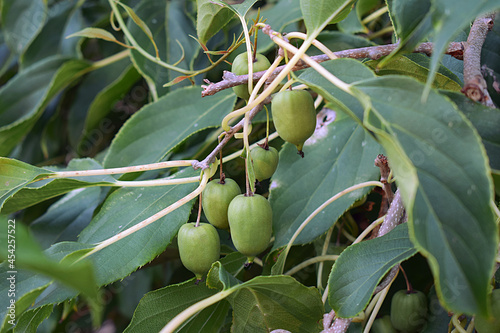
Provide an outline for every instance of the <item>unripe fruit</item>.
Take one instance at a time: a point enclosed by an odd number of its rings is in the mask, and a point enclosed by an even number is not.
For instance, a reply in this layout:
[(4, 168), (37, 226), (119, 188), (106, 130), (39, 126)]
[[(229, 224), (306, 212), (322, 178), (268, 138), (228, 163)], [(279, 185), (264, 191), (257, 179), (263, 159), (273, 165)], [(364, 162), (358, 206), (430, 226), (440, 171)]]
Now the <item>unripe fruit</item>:
[(271, 103), (272, 116), (275, 127), (279, 135), (282, 139), (295, 145), (298, 150), (300, 155), (303, 156), (302, 150), (304, 142), (314, 133), (316, 126), (316, 113), (313, 100), (311, 96), (307, 91), (299, 90), (284, 90), (274, 96)]
[[(241, 75), (248, 74), (248, 62), (247, 53), (245, 52), (238, 55), (234, 60), (230, 71), (236, 75)], [(263, 55), (257, 53), (255, 59), (253, 63), (253, 73), (263, 71), (268, 69), (271, 65), (268, 59)], [(250, 95), (248, 91), (248, 84), (233, 87), (233, 90), (237, 96), (245, 100), (249, 99)]]
[(195, 222), (182, 225), (178, 233), (178, 247), (181, 261), (186, 268), (195, 274), (198, 281), (202, 279), (202, 277), (211, 267), (212, 263), (218, 260), (220, 256), (220, 240), (215, 227), (207, 223), (200, 223), (197, 228)]
[(405, 333), (415, 333), (420, 331), (426, 323), (427, 319), (427, 309), (428, 311), (427, 300), (425, 294), (419, 291), (414, 291), (409, 293), (405, 290), (400, 290), (394, 294), (391, 303), (391, 320), (393, 327)]
[(252, 159), (254, 169), (255, 177), (259, 181), (270, 178), (274, 173), (278, 165), (279, 159), (279, 155), (277, 150), (273, 147), (267, 146), (267, 150), (259, 145), (251, 150), (250, 154)]
[(370, 331), (372, 333), (397, 333), (395, 328), (392, 325), (390, 318), (391, 317), (387, 315), (383, 317), (376, 319), (373, 324)]
[(500, 289), (495, 289), (490, 296), (491, 298), (491, 317), (487, 318), (476, 316), (475, 321), (475, 327), (478, 333), (500, 333)]
[(242, 194), (235, 197), (231, 202), (229, 206), (228, 213), (229, 222), (231, 233), (231, 237), (234, 245), (239, 252), (248, 257), (248, 262), (252, 263), (255, 256), (262, 252), (268, 247), (272, 233), (272, 209), (267, 199), (260, 195), (256, 194), (252, 196), (246, 196)]
[(233, 180), (229, 178), (224, 178), (224, 184), (220, 184), (220, 179), (214, 179), (208, 183), (203, 191), (202, 198), (202, 206), (206, 217), (211, 224), (220, 229), (229, 229), (229, 224), (227, 214), (229, 205), (233, 198), (241, 193), (239, 185)]

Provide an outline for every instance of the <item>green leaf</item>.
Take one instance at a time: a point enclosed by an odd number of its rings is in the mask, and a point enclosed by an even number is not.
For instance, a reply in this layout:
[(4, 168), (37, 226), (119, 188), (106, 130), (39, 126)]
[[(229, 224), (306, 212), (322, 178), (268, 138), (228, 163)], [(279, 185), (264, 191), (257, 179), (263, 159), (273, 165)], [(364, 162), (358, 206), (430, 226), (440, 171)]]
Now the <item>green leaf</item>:
[(397, 39), (407, 40), (414, 31), (425, 17), (429, 11), (431, 6), (431, 0), (392, 0), (388, 2), (389, 13), (392, 19)]
[[(209, 283), (211, 273), (215, 284), (219, 285), (218, 276), (214, 276), (213, 267), (205, 284), (201, 284), (196, 285), (193, 278), (180, 284), (169, 286), (146, 294), (138, 306), (130, 323), (125, 332), (153, 332), (158, 331), (183, 310), (201, 300), (216, 294), (216, 290)], [(178, 332), (218, 332), (229, 310), (229, 304), (225, 300), (204, 309), (182, 326)], [(237, 280), (232, 276), (241, 270), (246, 261), (246, 257), (237, 252), (233, 252), (212, 265), (219, 271), (229, 279), (235, 280), (234, 285), (238, 284)]]
[(500, 175), (500, 132), (498, 129), (498, 124), (500, 124), (500, 110), (487, 107), (471, 100), (460, 93), (446, 92), (442, 92), (456, 105), (458, 109), (462, 111), (476, 129), (481, 137), (482, 141), (487, 153), (491, 170)]
[(359, 89), (370, 97), (371, 107), (365, 118), (365, 124), (374, 133), (385, 149), (398, 183), (408, 213), (410, 236), (417, 248), (427, 257), (432, 270), (440, 299), (449, 310), (466, 313), (486, 313), (488, 286), (497, 250), (497, 227), (490, 204), (493, 192), (486, 154), (479, 137), (471, 125), (449, 100), (432, 91), (425, 103), (420, 99), (424, 90), (423, 85), (408, 78), (386, 76), (356, 84)]
[(55, 243), (65, 241), (76, 241), (79, 234), (88, 224), (92, 218), (95, 209), (101, 201), (102, 192), (101, 188), (93, 187), (74, 190), (67, 194), (51, 206), (45, 213), (30, 224), (30, 229), (33, 235), (43, 248), (47, 248)]
[(106, 30), (100, 28), (96, 28), (90, 27), (89, 28), (85, 28), (79, 31), (66, 36), (66, 38), (78, 37), (95, 38), (103, 39), (104, 40), (113, 42), (117, 42), (117, 40), (111, 33)]
[[(95, 280), (92, 267), (89, 262), (81, 262), (77, 263), (71, 262), (57, 262), (47, 257), (41, 250), (36, 242), (28, 232), (27, 228), (19, 223), (12, 223), (10, 219), (8, 226), (14, 226), (8, 228), (9, 232), (0, 234), (3, 244), (11, 244), (10, 240), (14, 239), (17, 246), (15, 248), (15, 261), (7, 261), (9, 271), (19, 268), (27, 269), (42, 274), (62, 283), (82, 293), (86, 296), (90, 303), (94, 314), (98, 319), (102, 307), (102, 303), (99, 298), (98, 288)], [(4, 260), (11, 259), (11, 255), (10, 248), (4, 247), (0, 252), (0, 260)], [(16, 273), (10, 273), (12, 277), (16, 278)], [(16, 231), (11, 234), (10, 230)]]
[[(79, 237), (79, 242), (89, 244), (95, 244), (105, 240), (133, 226), (155, 214), (174, 203), (194, 190), (198, 184), (183, 184), (167, 186), (134, 188), (121, 188), (115, 191), (109, 196), (91, 222), (81, 233)], [(89, 256), (94, 265), (98, 283), (102, 285), (112, 282), (129, 275), (133, 271), (149, 262), (162, 252), (173, 239), (181, 225), (188, 220), (193, 201), (191, 201), (149, 225), (113, 244)], [(176, 173), (172, 178), (191, 177), (200, 173), (188, 168), (183, 171)]]
[[(129, 325), (125, 331), (126, 333), (139, 332), (158, 332), (171, 320), (183, 310), (196, 303), (217, 293), (217, 291), (209, 288), (202, 284), (196, 285), (193, 278), (180, 284), (170, 285), (166, 287), (147, 293), (140, 302)], [(223, 301), (206, 308), (199, 313), (186, 324), (183, 329), (176, 332), (217, 332), (222, 324), (229, 309), (229, 304)]]
[(300, 0), (300, 6), (306, 27), (308, 34), (312, 34), (315, 32), (319, 33), (326, 25), (336, 23), (344, 19), (348, 15), (352, 8), (352, 4), (356, 1), (352, 0)]
[(49, 170), (43, 169), (32, 166), (23, 162), (8, 158), (0, 157), (0, 183), (2, 186), (0, 189), (0, 209), (2, 208), (6, 200), (32, 181), (39, 176), (53, 173)]
[[(403, 75), (414, 78), (421, 82), (426, 82), (429, 71), (428, 66), (430, 60), (427, 56), (420, 54), (409, 54), (405, 56), (393, 58), (385, 63), (384, 66), (377, 70), (377, 67), (380, 62), (379, 60), (372, 60), (365, 63), (368, 66), (377, 71), (377, 75)], [(434, 81), (431, 86), (436, 89), (442, 89), (446, 90), (459, 91), (461, 90), (460, 79), (453, 73), (441, 65)]]
[[(234, 277), (231, 273), (222, 266), (221, 262), (214, 262), (211, 268), (207, 275), (206, 284), (209, 288), (215, 289), (219, 289), (220, 291), (224, 291), (229, 289), (240, 284), (240, 281)], [(237, 258), (237, 263), (241, 263), (241, 258)], [(244, 262), (240, 267), (241, 269)]]
[[(359, 122), (363, 119), (364, 108), (360, 102), (353, 96), (338, 88), (313, 69), (308, 69), (301, 74), (298, 79), (303, 83), (307, 84), (310, 88), (327, 99), (329, 103), (333, 104), (335, 109), (348, 114), (355, 120)], [(353, 59), (337, 59), (322, 63), (323, 67), (338, 78), (346, 83), (350, 83), (375, 77), (374, 73), (366, 66)]]
[[(286, 143), (280, 152), (280, 160), (277, 171), (273, 176), (270, 188), (270, 202), (273, 209), (273, 229), (275, 237), (273, 249), (286, 245), (292, 236), (306, 218), (316, 209), (331, 197), (354, 184), (377, 179), (378, 170), (373, 165), (375, 158), (380, 151), (380, 147), (366, 131), (353, 120), (341, 113), (337, 113), (335, 122), (335, 114), (332, 110), (318, 116), (318, 123), (316, 131), (304, 146), (305, 159), (301, 159), (297, 154), (295, 146)], [(353, 192), (340, 198), (328, 206), (307, 225), (293, 244), (304, 244), (312, 241), (329, 229), (332, 225), (354, 202), (368, 193), (370, 188), (365, 188)]]
[(44, 109), (51, 100), (57, 93), (84, 73), (90, 67), (89, 63), (79, 60), (72, 60), (62, 57), (51, 57), (39, 62), (16, 76), (0, 89), (0, 156), (7, 156), (12, 150), (32, 128), (36, 121), (42, 114)]
[[(102, 176), (78, 177), (51, 179), (42, 180), (28, 184), (14, 193), (9, 192), (2, 209), (2, 213), (7, 214), (12, 213), (48, 199), (64, 194), (76, 189), (81, 188), (95, 186), (115, 186), (116, 179), (108, 175)], [(68, 165), (65, 171), (85, 170), (96, 169), (102, 169), (101, 165), (91, 159), (73, 159)]]
[(77, 51), (78, 39), (66, 39), (65, 37), (75, 31), (84, 28), (85, 23), (82, 17), (81, 8), (82, 2), (75, 0), (70, 0), (50, 6), (48, 12), (48, 20), (35, 38), (22, 55), (20, 61), (21, 68), (24, 69), (29, 67), (40, 61), (53, 56), (60, 56), (62, 55), (76, 59), (79, 55)]
[[(108, 70), (103, 71), (107, 78), (104, 82), (109, 84), (103, 86), (89, 105), (85, 120), (83, 126), (79, 143), (77, 148), (78, 152), (84, 155), (88, 154), (92, 148), (99, 145), (102, 137), (112, 131), (114, 127), (108, 117), (113, 110), (117, 100), (120, 100), (132, 87), (140, 78), (140, 75), (132, 65), (128, 65), (118, 76), (110, 75)], [(118, 62), (116, 65), (123, 67), (123, 62)], [(115, 79), (108, 83), (108, 79)], [(89, 91), (87, 89), (83, 94), (84, 94)], [(122, 118), (127, 115), (121, 115)], [(97, 79), (102, 76), (97, 76)]]
[(203, 129), (219, 125), (224, 116), (232, 111), (236, 97), (230, 89), (212, 96), (201, 98), (201, 87), (190, 87), (175, 90), (157, 101), (144, 107), (133, 115), (124, 125), (113, 141), (106, 156), (104, 163), (106, 167), (137, 165), (156, 162), (163, 158), (166, 154), (189, 136)]
[(369, 31), (362, 23), (360, 18), (356, 10), (352, 10), (347, 16), (345, 19), (339, 22), (338, 23), (339, 30), (343, 32), (348, 34), (363, 33), (368, 33)]
[(434, 43), (433, 50), (433, 54), (431, 59), (430, 72), (427, 83), (426, 92), (430, 89), (430, 85), (433, 80), (437, 70), (438, 65), (447, 46), (449, 41), (453, 38), (460, 29), (469, 25), (478, 15), (495, 10), (500, 8), (500, 1), (482, 0), (473, 1), (465, 0), (434, 0), (432, 4), (432, 9), (433, 39)]
[(329, 279), (329, 304), (338, 316), (346, 318), (352, 317), (363, 311), (370, 300), (375, 289), (388, 271), (395, 265), (411, 257), (417, 252), (409, 238), (407, 224), (402, 224), (383, 236), (347, 247), (340, 255), (333, 266)]
[(19, 332), (27, 333), (31, 332), (32, 333), (36, 333), (38, 327), (45, 319), (49, 317), (53, 310), (53, 305), (49, 304), (35, 309), (24, 312), (20, 317), (13, 331), (14, 333)]
[(291, 277), (287, 276), (258, 276), (249, 281), (239, 285), (233, 288), (234, 292), (227, 297), (233, 309), (233, 321), (232, 332), (269, 332), (275, 329), (282, 329), (297, 332), (318, 332), (320, 328), (319, 324), (324, 312), (321, 296), (316, 288), (304, 286)]
[[(494, 24), (492, 28), (488, 33), (485, 41), (481, 50), (481, 64), (491, 70), (496, 78), (500, 78), (500, 25)], [(500, 105), (500, 95), (493, 87), (493, 90), (491, 86), (493, 82), (492, 77), (491, 79), (492, 73), (487, 73), (489, 74), (484, 76), (488, 83), (488, 89), (493, 101), (497, 106)]]
[(5, 42), (11, 51), (17, 54), (21, 54), (32, 41), (40, 31), (46, 19), (47, 10), (45, 1), (41, 0), (4, 0), (1, 4), (1, 10), (2, 32), (5, 38)]
[(229, 8), (223, 7), (214, 3), (209, 0), (197, 0), (197, 34), (199, 39), (201, 43), (205, 43), (228, 23), (233, 18), (234, 14)]

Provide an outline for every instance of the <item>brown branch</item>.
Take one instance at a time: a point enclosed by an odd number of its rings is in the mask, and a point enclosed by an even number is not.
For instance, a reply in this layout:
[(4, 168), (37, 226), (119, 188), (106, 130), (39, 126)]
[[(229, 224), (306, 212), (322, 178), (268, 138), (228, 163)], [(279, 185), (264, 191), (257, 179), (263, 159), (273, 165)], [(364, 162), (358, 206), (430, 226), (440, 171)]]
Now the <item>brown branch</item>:
[[(200, 168), (203, 170), (208, 168), (210, 164), (214, 162), (217, 155), (233, 136), (237, 132), (243, 128), (244, 124), (244, 118), (234, 126), (227, 132), (226, 132), (224, 137), (214, 149), (204, 160), (200, 161), (195, 161), (191, 164), (195, 170)], [(260, 111), (261, 111), (264, 105), (270, 102), (271, 98), (269, 96), (261, 103), (248, 112), (248, 114), (251, 121), (255, 115)]]
[[(355, 59), (366, 58), (376, 60), (391, 53), (399, 44), (389, 44), (387, 45), (374, 46), (340, 51), (333, 53), (339, 58), (351, 58)], [(223, 80), (216, 83), (205, 80), (206, 85), (203, 85), (202, 97), (213, 95), (222, 90), (230, 88), (239, 85), (248, 83), (248, 75), (236, 75), (228, 71), (224, 71), (223, 76)], [(460, 42), (451, 42), (445, 53), (453, 56), (458, 59), (462, 59), (464, 45)], [(432, 55), (433, 43), (422, 43), (413, 51), (416, 53), (423, 53), (427, 55)], [(312, 56), (312, 59), (319, 63), (331, 60), (327, 55), (323, 54), (322, 55)], [(286, 65), (283, 65), (276, 68), (268, 80), (271, 80), (279, 74)], [(291, 70), (296, 71), (310, 67), (306, 63), (301, 62)], [(254, 82), (257, 82), (263, 75), (265, 71), (253, 73)]]
[(465, 47), (463, 55), (464, 61), (464, 87), (461, 91), (469, 98), (490, 107), (495, 107), (487, 90), (487, 84), (481, 72), (481, 65), (480, 61), (481, 55), (481, 50), (488, 32), (493, 26), (495, 15), (494, 13), (490, 13), (483, 16), (478, 17), (474, 22), (471, 28)]

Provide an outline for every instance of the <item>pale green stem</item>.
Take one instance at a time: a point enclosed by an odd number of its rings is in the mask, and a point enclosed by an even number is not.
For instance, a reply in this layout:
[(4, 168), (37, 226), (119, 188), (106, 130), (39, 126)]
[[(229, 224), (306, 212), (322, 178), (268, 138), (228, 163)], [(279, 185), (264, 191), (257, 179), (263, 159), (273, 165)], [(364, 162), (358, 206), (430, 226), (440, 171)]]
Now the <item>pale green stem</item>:
[(357, 239), (350, 234), (343, 228), (341, 231), (342, 233), (349, 241), (353, 242)]
[(468, 326), (467, 327), (467, 333), (472, 333), (474, 332), (475, 324), (475, 317), (472, 317), (471, 321), (470, 321)]
[(256, 85), (254, 89), (252, 90), (248, 103), (252, 103), (254, 100), (260, 89), (268, 78), (279, 65), (283, 58), (284, 57), (278, 56), (264, 74), (259, 80)]
[[(225, 163), (236, 158), (240, 157), (243, 151), (243, 149), (242, 149), (224, 157), (223, 159), (223, 163)], [(250, 144), (250, 149), (254, 148), (255, 147), (259, 144), (263, 144), (265, 142), (265, 138), (258, 141), (251, 145)], [(269, 141), (273, 140), (279, 136), (277, 132), (275, 132), (270, 135), (269, 134), (268, 141)]]
[(336, 194), (322, 204), (306, 218), (295, 232), (289, 241), (286, 248), (280, 256), (284, 256), (284, 260), (285, 260), (295, 240), (302, 231), (310, 222), (313, 218), (329, 205), (344, 195), (359, 189), (366, 187), (376, 186), (383, 187), (384, 185), (379, 181), (370, 181), (354, 185)]
[(68, 171), (54, 172), (54, 173), (36, 180), (37, 181), (46, 179), (65, 178), (73, 177), (94, 176), (105, 175), (122, 174), (134, 172), (138, 172), (168, 168), (176, 167), (191, 166), (193, 161), (194, 160), (178, 160), (176, 161), (170, 161), (134, 166), (117, 168), (103, 169), (88, 170), (72, 171)]
[(376, 226), (380, 224), (384, 221), (385, 215), (372, 222), (358, 237), (357, 237), (351, 245), (353, 245), (362, 241)]
[[(315, 38), (312, 43), (312, 45), (319, 49), (321, 51), (325, 54), (331, 59), (335, 59), (339, 58), (335, 55), (335, 53), (329, 49), (323, 44), (317, 40)], [(295, 38), (303, 39), (303, 40), (307, 39), (307, 34), (306, 34), (299, 32), (292, 32), (285, 35), (288, 40)]]
[(384, 6), (363, 19), (361, 22), (364, 26), (365, 25), (374, 20), (378, 18), (387, 12), (388, 12), (388, 7), (386, 6)]
[(229, 290), (222, 291), (216, 294), (202, 300), (190, 306), (180, 313), (175, 317), (165, 326), (161, 329), (160, 333), (173, 333), (179, 327), (188, 319), (202, 310), (224, 299), (232, 293), (234, 292), (234, 289), (227, 289)]
[(195, 177), (190, 177), (174, 179), (156, 179), (152, 180), (134, 181), (117, 181), (113, 183), (115, 186), (126, 187), (148, 187), (157, 186), (178, 185), (199, 182), (200, 178), (199, 175)]
[(258, 265), (258, 266), (263, 267), (263, 263), (261, 259), (257, 257), (255, 257), (253, 262)]
[(315, 101), (314, 104), (315, 109), (317, 109), (319, 106), (323, 101), (323, 96), (318, 94), (318, 96)]
[(375, 306), (372, 312), (371, 313), (367, 323), (364, 329), (363, 333), (369, 333), (372, 325), (385, 299), (394, 279), (393, 279), (389, 285), (376, 295), (378, 298), (376, 302)]
[(322, 303), (325, 304), (326, 304), (326, 303), (328, 296), (329, 289), (329, 285), (328, 283), (323, 293), (322, 298)]
[[(327, 254), (331, 238), (335, 225), (333, 225), (328, 231), (326, 235), (321, 254), (322, 256)], [(322, 290), (323, 288), (322, 279), (324, 264), (323, 260), (319, 265), (318, 267), (317, 280), (317, 286), (318, 290)]]
[(456, 332), (463, 333), (467, 333), (467, 331), (461, 326), (459, 318), (461, 314), (460, 314), (457, 313), (452, 316), (452, 322), (455, 328)]
[(394, 30), (393, 26), (389, 26), (374, 33), (367, 36), (366, 38), (370, 39), (369, 40), (377, 38), (384, 35), (385, 34), (392, 32)]
[[(287, 81), (283, 86), (282, 88), (281, 86), (280, 92), (287, 90), (290, 86), (296, 82), (294, 79), (291, 79)], [(297, 87), (296, 86), (294, 90), (301, 90)]]
[(108, 57), (98, 61), (94, 62), (91, 67), (92, 69), (96, 69), (101, 68), (116, 62), (125, 58), (129, 56), (130, 54), (130, 50), (124, 50), (120, 52)]
[(497, 219), (500, 219), (500, 210), (493, 200), (491, 201), (491, 205), (497, 216)]
[(239, 18), (241, 22), (245, 39), (246, 47), (247, 51), (248, 73), (248, 90), (249, 94), (251, 94), (253, 87), (253, 54), (251, 44), (248, 27), (246, 22), (244, 18), (244, 16), (238, 15)]
[[(315, 69), (318, 73), (324, 77), (329, 81), (340, 89), (352, 95), (352, 93), (350, 89), (351, 85), (346, 83), (339, 79), (314, 60), (309, 56), (305, 54), (301, 54), (301, 59), (307, 63), (311, 67)], [(300, 51), (290, 44), (281, 39), (277, 38), (273, 38), (273, 41), (281, 47), (293, 53)]]
[(210, 168), (203, 171), (203, 175), (200, 184), (197, 189), (192, 192), (181, 199), (172, 204), (166, 208), (142, 221), (137, 224), (110, 238), (109, 238), (102, 242), (98, 243), (94, 249), (79, 259), (80, 260), (93, 254), (120, 240), (145, 227), (149, 225), (159, 219), (163, 217), (197, 197), (201, 193), (205, 187), (210, 177)]
[(283, 275), (292, 275), (296, 273), (302, 269), (308, 266), (319, 262), (322, 263), (325, 261), (334, 261), (338, 259), (339, 255), (320, 255), (322, 256), (317, 256), (304, 261), (301, 263), (293, 267)]

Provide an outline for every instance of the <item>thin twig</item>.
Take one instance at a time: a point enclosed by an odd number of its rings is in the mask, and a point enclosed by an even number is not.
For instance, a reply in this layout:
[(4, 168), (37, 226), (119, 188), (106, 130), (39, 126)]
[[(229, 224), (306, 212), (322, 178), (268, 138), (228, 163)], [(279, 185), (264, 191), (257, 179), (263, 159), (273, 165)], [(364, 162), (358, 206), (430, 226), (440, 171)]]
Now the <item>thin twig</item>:
[[(356, 59), (365, 58), (376, 60), (391, 53), (399, 44), (384, 45), (345, 50), (332, 53), (338, 58), (352, 58)], [(236, 75), (228, 71), (224, 71), (223, 80), (216, 83), (205, 80), (208, 85), (203, 85), (202, 97), (213, 95), (220, 91), (239, 85), (248, 83), (248, 75)], [(462, 59), (464, 46), (462, 42), (451, 42), (445, 53), (450, 55), (458, 59)], [(416, 53), (423, 53), (431, 56), (433, 48), (433, 43), (426, 42), (419, 45), (414, 51)], [(310, 58), (319, 63), (330, 60), (329, 55), (324, 54), (320, 55), (312, 56)], [(292, 71), (297, 71), (309, 67), (309, 65), (300, 61), (300, 65), (293, 66)], [(283, 70), (285, 65), (276, 68), (271, 76), (269, 80), (271, 80)], [(258, 81), (266, 71), (262, 71), (253, 74), (253, 78), (254, 82)]]
[(495, 15), (495, 13), (489, 13), (485, 15), (478, 17), (474, 22), (472, 26), (468, 37), (463, 56), (464, 60), (464, 87), (461, 91), (469, 98), (492, 108), (496, 107), (492, 101), (487, 89), (487, 84), (481, 72), (481, 50), (488, 32), (493, 26)]

